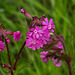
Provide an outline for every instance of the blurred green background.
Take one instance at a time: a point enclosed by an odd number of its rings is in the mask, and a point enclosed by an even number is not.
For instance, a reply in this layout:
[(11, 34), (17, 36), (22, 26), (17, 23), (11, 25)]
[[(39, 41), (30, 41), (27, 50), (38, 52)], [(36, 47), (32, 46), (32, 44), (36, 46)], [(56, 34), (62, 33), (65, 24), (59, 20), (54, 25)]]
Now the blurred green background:
[[(16, 42), (12, 39), (13, 37), (14, 36), (9, 36), (9, 37), (11, 40), (11, 46), (9, 43), (10, 51), (11, 58), (13, 65), (17, 56), (17, 54), (19, 51), (21, 47), (21, 46), (25, 40), (26, 38), (26, 34), (28, 30), (27, 21), (26, 23), (25, 16), (19, 11), (23, 8), (24, 9), (32, 15), (30, 16), (36, 16), (41, 17), (44, 13), (49, 18), (47, 19), (53, 18), (55, 26), (55, 30), (58, 35), (61, 34), (64, 36), (66, 44), (66, 49), (67, 47), (68, 52), (72, 52), (71, 51), (73, 48), (73, 56), (72, 67), (72, 71), (73, 75), (75, 75), (75, 38), (74, 40), (75, 36), (74, 36), (75, 34), (75, 0), (0, 0), (0, 24), (2, 23), (4, 24), (6, 29), (10, 31), (10, 30), (14, 31), (14, 32), (19, 30), (20, 32), (21, 30), (22, 39), (21, 37), (20, 41)], [(13, 73), (16, 75), (68, 75), (68, 70), (66, 65), (65, 62), (62, 62), (62, 66), (61, 67), (57, 67), (52, 64), (53, 62), (54, 61), (49, 61), (48, 64), (42, 62), (40, 57), (40, 53), (42, 50), (42, 49), (34, 51), (31, 49), (29, 49), (25, 47), (22, 52), (20, 56), (19, 60), (17, 64), (17, 70)], [(5, 49), (4, 51), (0, 52), (0, 75), (10, 75), (9, 72), (5, 72), (8, 70), (6, 69), (2, 69), (2, 64), (7, 63), (8, 63), (7, 53)], [(72, 47), (71, 46), (72, 44)]]

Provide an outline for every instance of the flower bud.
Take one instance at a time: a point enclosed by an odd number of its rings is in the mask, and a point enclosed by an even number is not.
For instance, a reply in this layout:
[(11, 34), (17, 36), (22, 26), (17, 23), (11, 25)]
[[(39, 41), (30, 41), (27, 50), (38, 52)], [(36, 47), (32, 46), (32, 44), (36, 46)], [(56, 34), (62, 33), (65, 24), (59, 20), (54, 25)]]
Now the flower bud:
[(9, 67), (9, 64), (3, 64), (3, 68), (8, 67)]
[(31, 15), (27, 12), (24, 13), (24, 14), (27, 18), (31, 18)]
[(2, 36), (0, 36), (0, 40), (2, 40)]
[(5, 65), (4, 63), (2, 67), (4, 68), (8, 68), (9, 70), (13, 70), (11, 66), (10, 65), (6, 63)]
[(21, 9), (21, 13), (25, 13), (25, 10), (23, 9)]
[(9, 35), (13, 35), (14, 32), (12, 31), (7, 31), (8, 36)]
[(9, 39), (5, 40), (8, 42), (6, 43), (10, 43), (10, 40)]
[(27, 18), (31, 18), (31, 15), (23, 9), (21, 9), (21, 13), (23, 13)]

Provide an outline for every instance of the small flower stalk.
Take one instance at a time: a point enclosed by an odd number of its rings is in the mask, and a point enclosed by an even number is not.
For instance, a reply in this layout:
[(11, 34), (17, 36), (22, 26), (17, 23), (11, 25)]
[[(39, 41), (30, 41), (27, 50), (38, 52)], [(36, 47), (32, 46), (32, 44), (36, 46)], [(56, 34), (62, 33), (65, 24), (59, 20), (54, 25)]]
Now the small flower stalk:
[[(21, 37), (21, 32), (19, 31), (14, 32), (12, 31), (7, 31), (3, 25), (1, 23), (0, 28), (0, 51), (3, 51), (5, 47), (7, 48), (7, 52), (9, 61), (9, 64), (7, 64), (7, 63), (3, 65), (3, 68), (7, 68), (11, 71), (11, 75), (15, 75), (13, 73), (13, 69), (15, 72), (16, 68), (16, 65), (19, 59), (19, 57), (24, 47), (25, 46), (29, 48), (30, 49), (36, 50), (35, 51), (40, 49), (41, 50), (39, 58), (40, 57), (42, 60), (42, 62), (46, 62), (46, 64), (50, 62), (47, 61), (53, 61), (53, 65), (57, 67), (63, 66), (62, 65), (62, 61), (65, 61), (68, 67), (69, 71), (69, 75), (72, 75), (71, 66), (72, 56), (69, 55), (65, 46), (65, 43), (63, 35), (58, 35), (56, 34), (54, 28), (55, 30), (55, 26), (52, 18), (51, 17), (48, 21), (48, 17), (47, 19), (46, 15), (44, 15), (40, 17), (35, 16), (31, 17), (31, 15), (23, 9), (21, 9), (21, 13), (23, 13), (25, 15), (27, 22), (29, 29), (28, 27), (28, 31), (26, 37), (26, 38), (18, 54), (15, 63), (14, 61), (14, 66), (12, 66), (11, 57), (10, 59), (10, 54), (9, 50), (8, 43), (11, 44), (11, 41), (8, 36), (9, 35), (13, 36), (13, 38), (12, 39), (16, 41), (19, 41), (20, 40), (22, 36)], [(5, 38), (5, 42), (4, 40)]]

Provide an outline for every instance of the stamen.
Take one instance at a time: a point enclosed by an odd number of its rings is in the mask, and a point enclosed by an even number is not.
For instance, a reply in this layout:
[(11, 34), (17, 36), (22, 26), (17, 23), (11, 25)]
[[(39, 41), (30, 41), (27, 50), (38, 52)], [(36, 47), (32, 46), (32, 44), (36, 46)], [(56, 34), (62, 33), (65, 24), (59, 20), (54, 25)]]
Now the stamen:
[(35, 30), (34, 33), (37, 33), (37, 30)]
[(34, 39), (33, 44), (36, 44), (36, 41)]
[(48, 29), (51, 29), (51, 25), (50, 26), (49, 24)]

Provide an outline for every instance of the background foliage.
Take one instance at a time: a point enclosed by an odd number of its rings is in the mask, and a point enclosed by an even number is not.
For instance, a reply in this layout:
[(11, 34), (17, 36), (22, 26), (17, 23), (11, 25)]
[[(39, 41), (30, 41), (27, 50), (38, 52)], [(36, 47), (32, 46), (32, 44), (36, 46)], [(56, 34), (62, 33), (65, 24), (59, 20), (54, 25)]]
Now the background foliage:
[[(25, 18), (25, 16), (21, 13), (20, 12), (21, 8), (23, 8), (28, 12), (32, 15), (30, 16), (36, 16), (40, 17), (44, 14), (46, 14), (46, 15), (49, 19), (52, 18), (53, 18), (55, 26), (56, 26), (55, 30), (57, 34), (63, 34), (63, 35), (65, 39), (67, 49), (70, 54), (73, 48), (73, 52), (72, 56), (73, 54), (72, 69), (73, 75), (75, 75), (75, 59), (74, 61), (75, 57), (75, 38), (74, 40), (75, 36), (74, 37), (75, 33), (75, 0), (0, 0), (0, 24), (2, 23), (4, 24), (6, 29), (10, 31), (10, 30), (15, 31), (19, 31), (17, 30), (21, 31), (22, 39), (21, 37), (20, 41), (15, 42), (12, 38), (14, 36), (9, 36), (9, 38), (13, 40), (11, 40), (11, 46), (9, 43), (11, 57), (12, 61), (13, 65), (14, 64), (17, 54), (26, 38), (26, 34), (28, 30), (27, 28), (28, 28)], [(31, 49), (29, 49), (25, 47), (22, 52), (20, 56), (19, 60), (17, 64), (17, 69), (14, 73), (16, 74), (14, 75), (67, 75), (68, 73), (67, 67), (65, 63), (66, 62), (62, 62), (62, 66), (60, 67), (56, 67), (53, 65), (52, 64), (53, 61), (49, 61), (48, 64), (42, 62), (40, 57), (40, 53), (42, 50), (42, 49), (34, 51)], [(9, 73), (10, 72), (6, 73), (7, 69), (2, 69), (2, 64), (7, 63), (8, 63), (7, 53), (5, 49), (4, 51), (0, 52), (0, 75), (8, 75)], [(72, 44), (72, 48), (71, 46)]]

